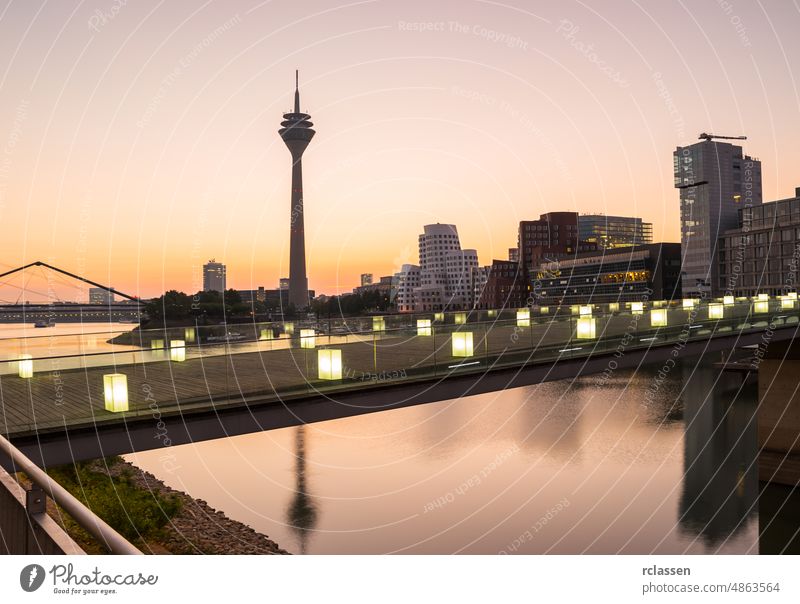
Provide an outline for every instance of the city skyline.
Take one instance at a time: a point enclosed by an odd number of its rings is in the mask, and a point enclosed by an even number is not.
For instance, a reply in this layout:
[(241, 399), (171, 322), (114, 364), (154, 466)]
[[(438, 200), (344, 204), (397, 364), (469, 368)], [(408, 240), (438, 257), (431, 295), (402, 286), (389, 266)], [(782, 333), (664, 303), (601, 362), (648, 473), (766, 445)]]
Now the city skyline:
[[(690, 15), (651, 3), (604, 9), (603, 16), (581, 5), (528, 8), (476, 5), (461, 21), (447, 9), (413, 2), (401, 7), (380, 1), (356, 6), (273, 7), (279, 28), (265, 25), (256, 3), (201, 7), (191, 13), (172, 7), (126, 5), (110, 18), (99, 1), (80, 8), (55, 7), (42, 17), (30, 6), (11, 4), (2, 22), (6, 85), (19, 91), (0, 100), (6, 118), (0, 143), (0, 219), (19, 228), (7, 229), (8, 267), (43, 258), (145, 298), (170, 289), (198, 291), (197, 275), (208, 257), (221, 257), (231, 268), (231, 285), (245, 290), (275, 283), (288, 272), (285, 202), (290, 185), (284, 146), (274, 136), (274, 116), (292, 106), (286, 84), (296, 66), (303, 70), (305, 97), (321, 133), (306, 156), (308, 287), (327, 294), (349, 291), (365, 270), (386, 276), (417, 260), (411, 238), (424, 223), (454, 223), (485, 264), (504, 258), (515, 243), (517, 222), (558, 210), (637, 216), (654, 224), (654, 241), (679, 241), (679, 199), (672, 182), (672, 150), (695, 142), (699, 131), (748, 136), (743, 151), (762, 160), (764, 200), (787, 198), (797, 185), (794, 70), (786, 58), (799, 50), (789, 21), (761, 13), (757, 7), (737, 7), (747, 40), (718, 5), (698, 7)], [(375, 51), (367, 61), (358, 52), (367, 44)]]

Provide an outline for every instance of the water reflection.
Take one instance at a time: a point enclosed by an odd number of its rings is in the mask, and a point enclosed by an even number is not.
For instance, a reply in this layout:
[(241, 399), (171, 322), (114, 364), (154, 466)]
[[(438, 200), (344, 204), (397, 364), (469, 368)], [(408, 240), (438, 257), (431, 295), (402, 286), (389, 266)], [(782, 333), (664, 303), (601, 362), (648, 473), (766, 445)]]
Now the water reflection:
[(304, 555), (307, 551), (308, 541), (316, 523), (317, 517), (317, 509), (313, 498), (309, 495), (306, 476), (306, 426), (300, 426), (295, 429), (295, 476), (296, 480), (295, 487), (295, 493), (287, 512), (287, 522), (299, 540), (299, 552)]
[[(498, 553), (516, 542), (514, 553), (756, 553), (759, 544), (755, 382), (742, 384), (740, 376), (721, 374), (710, 364), (688, 359), (674, 367), (653, 396), (646, 395), (657, 379), (660, 364), (631, 371), (617, 370), (606, 380), (596, 375), (293, 428), (173, 448), (179, 475), (167, 475), (160, 466), (158, 451), (137, 455), (133, 462), (263, 532), (294, 553)], [(796, 530), (800, 520), (784, 514), (779, 525), (783, 533)], [(233, 476), (224, 471), (229, 467), (240, 468)], [(561, 500), (570, 504), (552, 512)]]
[(712, 548), (736, 535), (747, 527), (748, 523), (757, 517), (758, 479), (756, 419), (757, 383), (754, 379), (745, 382), (710, 371), (699, 371), (689, 363), (682, 367), (683, 391), (681, 397), (685, 410), (684, 457), (684, 477), (679, 509), (679, 521), (683, 530), (698, 537), (707, 547)]

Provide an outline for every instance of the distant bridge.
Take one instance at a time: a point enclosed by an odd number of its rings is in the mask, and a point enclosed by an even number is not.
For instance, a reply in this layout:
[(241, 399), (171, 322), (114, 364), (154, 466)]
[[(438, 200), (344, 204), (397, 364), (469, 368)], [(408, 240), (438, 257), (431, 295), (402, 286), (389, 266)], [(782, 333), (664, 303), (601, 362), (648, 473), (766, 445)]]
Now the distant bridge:
[[(472, 395), (553, 380), (608, 372), (652, 362), (672, 363), (679, 357), (789, 340), (796, 336), (800, 314), (796, 300), (739, 300), (731, 304), (715, 303), (686, 308), (675, 304), (618, 310), (595, 306), (574, 310), (593, 313), (578, 317), (565, 308), (555, 315), (527, 316), (525, 311), (480, 311), (354, 320), (331, 326), (326, 335), (311, 325), (282, 323), (218, 326), (75, 336), (61, 341), (48, 336), (17, 342), (0, 341), (0, 350), (30, 350), (35, 359), (0, 363), (1, 430), (30, 458), (47, 465), (158, 448)], [(108, 374), (123, 375), (127, 411), (108, 411), (104, 379)]]

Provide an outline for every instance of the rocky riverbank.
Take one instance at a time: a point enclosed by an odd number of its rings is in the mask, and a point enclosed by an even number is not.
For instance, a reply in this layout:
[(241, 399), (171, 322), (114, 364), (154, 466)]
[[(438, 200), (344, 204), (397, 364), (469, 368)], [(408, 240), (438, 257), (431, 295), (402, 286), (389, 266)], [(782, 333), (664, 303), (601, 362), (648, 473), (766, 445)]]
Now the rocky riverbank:
[[(151, 497), (158, 501), (169, 501), (174, 512), (158, 531), (134, 544), (146, 553), (159, 554), (289, 554), (276, 543), (243, 523), (230, 519), (222, 512), (214, 509), (205, 502), (168, 486), (151, 474), (118, 457), (91, 461), (84, 470), (105, 478), (103, 487), (113, 491), (114, 485), (124, 481), (128, 486), (132, 487), (141, 495)], [(86, 534), (75, 529), (71, 522), (65, 522), (54, 506), (51, 513), (79, 543), (86, 550), (92, 552), (86, 541)]]

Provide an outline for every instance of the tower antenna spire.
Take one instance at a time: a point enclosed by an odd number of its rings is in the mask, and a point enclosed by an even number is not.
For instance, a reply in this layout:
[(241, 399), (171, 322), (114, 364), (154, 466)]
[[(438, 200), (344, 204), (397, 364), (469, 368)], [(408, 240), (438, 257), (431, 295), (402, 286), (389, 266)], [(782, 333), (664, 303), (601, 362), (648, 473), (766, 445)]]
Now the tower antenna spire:
[(296, 70), (296, 87), (294, 101), (294, 113), (300, 113), (299, 94), (299, 70)]

